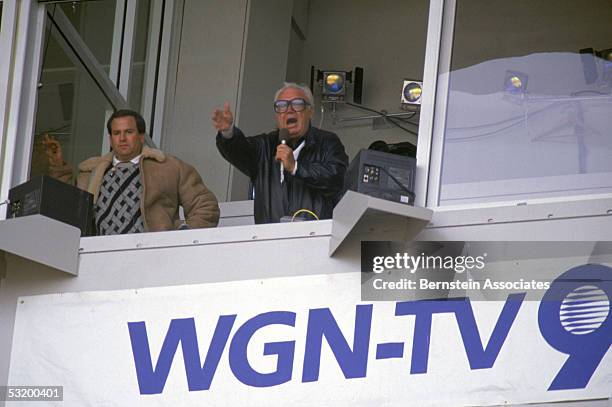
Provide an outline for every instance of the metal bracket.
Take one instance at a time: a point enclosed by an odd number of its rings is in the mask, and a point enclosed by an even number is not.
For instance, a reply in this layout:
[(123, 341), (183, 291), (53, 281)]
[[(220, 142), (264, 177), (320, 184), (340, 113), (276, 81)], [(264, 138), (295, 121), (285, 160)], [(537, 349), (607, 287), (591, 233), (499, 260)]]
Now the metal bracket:
[(415, 207), (372, 197), (352, 191), (348, 191), (335, 208), (333, 213), (332, 236), (330, 242), (329, 256), (333, 256), (341, 245), (349, 241), (369, 240), (373, 241), (382, 240), (387, 241), (395, 240), (408, 241), (413, 239), (428, 224), (432, 217), (433, 211), (425, 208)]

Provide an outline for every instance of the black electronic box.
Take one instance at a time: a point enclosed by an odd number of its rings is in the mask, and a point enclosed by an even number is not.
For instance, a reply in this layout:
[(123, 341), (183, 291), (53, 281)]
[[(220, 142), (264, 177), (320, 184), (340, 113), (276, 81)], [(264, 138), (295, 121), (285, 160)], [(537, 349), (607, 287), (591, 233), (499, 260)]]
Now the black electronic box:
[(416, 165), (415, 158), (385, 152), (366, 149), (362, 149), (351, 162), (346, 173), (344, 186), (344, 190), (351, 190), (374, 197), (406, 204), (414, 205), (414, 184)]
[(90, 235), (93, 228), (93, 195), (74, 186), (44, 175), (33, 178), (29, 181), (12, 188), (9, 192), (9, 203), (7, 211), (7, 218), (14, 218), (36, 214), (40, 214), (59, 221), (80, 228), (82, 236)]

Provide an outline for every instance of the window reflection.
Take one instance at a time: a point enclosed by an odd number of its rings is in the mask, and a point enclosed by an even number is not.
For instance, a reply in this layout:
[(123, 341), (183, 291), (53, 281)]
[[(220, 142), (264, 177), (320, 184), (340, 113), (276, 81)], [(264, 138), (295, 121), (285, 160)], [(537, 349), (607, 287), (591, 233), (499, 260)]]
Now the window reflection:
[[(484, 2), (458, 2), (451, 69), (448, 79), (449, 85), (445, 127), (440, 205), (538, 198), (612, 192), (612, 137), (609, 131), (612, 124), (612, 74), (607, 73), (609, 62), (597, 55), (580, 54), (580, 50), (588, 46), (598, 50), (612, 47), (612, 28), (608, 23), (612, 13), (606, 1), (596, 1), (587, 8), (570, 1), (549, 0), (538, 2), (521, 1), (512, 3), (497, 0)], [(488, 15), (487, 19), (476, 19), (475, 15)], [(484, 31), (495, 34), (483, 36)], [(551, 14), (545, 10), (557, 10)]]
[[(44, 137), (48, 135), (58, 141), (62, 149), (63, 159), (75, 169), (78, 163), (91, 156), (100, 155), (105, 129), (105, 115), (109, 105), (102, 93), (89, 74), (77, 60), (62, 45), (56, 38), (57, 30), (47, 18), (43, 43), (43, 62), (38, 97), (38, 102), (30, 176), (49, 174), (49, 163), (43, 143)], [(59, 7), (69, 19), (81, 37), (104, 69), (108, 71), (110, 63), (115, 11), (115, 0), (74, 4), (50, 5), (47, 12), (52, 15)]]

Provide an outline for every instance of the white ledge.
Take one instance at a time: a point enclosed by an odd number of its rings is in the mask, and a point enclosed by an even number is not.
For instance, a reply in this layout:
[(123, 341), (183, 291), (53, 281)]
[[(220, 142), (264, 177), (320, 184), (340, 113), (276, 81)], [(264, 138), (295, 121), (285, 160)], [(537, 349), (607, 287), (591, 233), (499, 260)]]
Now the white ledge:
[(2, 250), (73, 275), (78, 275), (78, 251), (81, 231), (77, 228), (42, 215), (33, 215), (0, 221), (0, 250)]
[(221, 244), (254, 241), (286, 239), (307, 238), (327, 236), (331, 236), (331, 220), (270, 224), (222, 227), (203, 229), (129, 234), (123, 235), (90, 237), (82, 238), (79, 250), (81, 254), (131, 250), (139, 250), (193, 246), (213, 244)]

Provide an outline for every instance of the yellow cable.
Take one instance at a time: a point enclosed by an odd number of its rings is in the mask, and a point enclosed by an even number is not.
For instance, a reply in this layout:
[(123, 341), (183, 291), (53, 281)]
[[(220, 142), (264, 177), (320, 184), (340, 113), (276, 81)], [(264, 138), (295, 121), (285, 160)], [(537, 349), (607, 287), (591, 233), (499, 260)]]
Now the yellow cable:
[(318, 216), (313, 212), (307, 209), (300, 209), (294, 213), (292, 217), (291, 222), (293, 222), (297, 215), (304, 212), (309, 214), (313, 216), (316, 220), (320, 220)]

